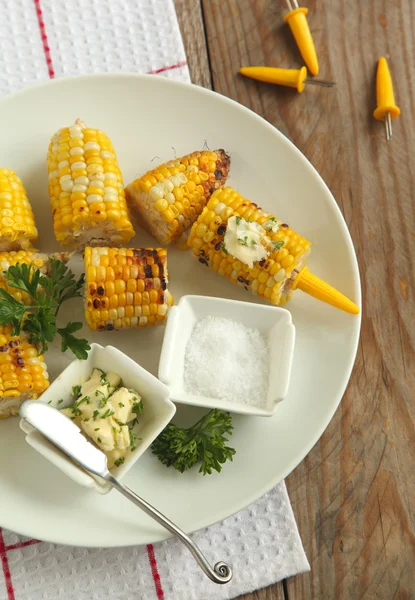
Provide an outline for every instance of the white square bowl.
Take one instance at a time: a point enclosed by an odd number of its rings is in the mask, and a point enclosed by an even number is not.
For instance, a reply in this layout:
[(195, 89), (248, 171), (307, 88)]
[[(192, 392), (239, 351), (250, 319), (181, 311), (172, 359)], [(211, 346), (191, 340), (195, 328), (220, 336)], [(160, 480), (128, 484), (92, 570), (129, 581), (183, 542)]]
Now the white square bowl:
[[(112, 371), (120, 376), (124, 385), (129, 388), (134, 389), (141, 395), (144, 405), (144, 410), (139, 416), (138, 422), (134, 427), (134, 431), (141, 439), (135, 451), (127, 454), (125, 461), (120, 467), (113, 467), (112, 472), (119, 480), (124, 476), (170, 421), (176, 412), (176, 407), (169, 399), (169, 389), (155, 377), (122, 352), (111, 346), (102, 347), (98, 344), (92, 344), (87, 360), (75, 360), (54, 380), (50, 386), (41, 396), (39, 400), (57, 408), (63, 408), (73, 403), (72, 387), (84, 383), (90, 376), (94, 368), (98, 368), (106, 372)], [(94, 477), (73, 463), (69, 458), (23, 420), (21, 420), (20, 427), (26, 434), (26, 441), (50, 461), (78, 483), (104, 494), (111, 490), (111, 486), (98, 478)]]
[[(288, 390), (295, 340), (295, 330), (290, 313), (282, 308), (220, 298), (188, 295), (181, 298), (178, 305), (170, 309), (159, 364), (158, 378), (169, 387), (171, 398), (173, 402), (220, 409), (237, 413), (271, 417), (275, 412), (278, 403), (284, 399)], [(208, 316), (227, 318), (241, 323), (247, 327), (258, 329), (264, 336), (268, 343), (270, 368), (268, 390), (264, 408), (191, 394), (186, 391), (184, 385), (184, 363), (186, 346), (196, 322)]]

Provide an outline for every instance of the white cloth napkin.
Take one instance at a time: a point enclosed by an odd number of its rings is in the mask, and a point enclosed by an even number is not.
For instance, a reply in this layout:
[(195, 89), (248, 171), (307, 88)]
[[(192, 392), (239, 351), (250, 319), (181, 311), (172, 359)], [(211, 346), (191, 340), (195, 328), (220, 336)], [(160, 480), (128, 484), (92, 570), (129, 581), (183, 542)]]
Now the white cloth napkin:
[[(87, 549), (66, 547), (24, 539), (6, 530), (0, 531), (0, 557), (4, 578), (0, 578), (0, 600), (214, 600), (227, 599), (271, 584), (284, 578), (309, 570), (284, 483), (280, 483), (266, 496), (238, 514), (193, 536), (210, 560), (227, 560), (233, 565), (234, 577), (230, 584), (221, 587), (209, 582), (186, 549), (178, 541), (169, 541), (153, 546), (118, 549)], [(185, 55), (172, 0), (0, 0), (0, 94), (4, 95), (35, 83), (55, 77), (94, 72), (129, 72), (152, 73), (184, 81), (190, 81)]]
[(217, 600), (228, 599), (269, 585), (284, 578), (309, 570), (309, 565), (304, 553), (284, 482), (282, 482), (261, 499), (239, 513), (192, 536), (210, 561), (225, 560), (233, 566), (234, 579), (224, 587), (214, 584), (204, 575), (185, 547), (175, 540), (142, 547), (115, 549), (94, 549), (78, 548), (26, 541), (11, 532), (3, 531), (3, 540), (0, 534), (0, 553), (6, 585), (0, 588), (0, 600), (204, 600)]

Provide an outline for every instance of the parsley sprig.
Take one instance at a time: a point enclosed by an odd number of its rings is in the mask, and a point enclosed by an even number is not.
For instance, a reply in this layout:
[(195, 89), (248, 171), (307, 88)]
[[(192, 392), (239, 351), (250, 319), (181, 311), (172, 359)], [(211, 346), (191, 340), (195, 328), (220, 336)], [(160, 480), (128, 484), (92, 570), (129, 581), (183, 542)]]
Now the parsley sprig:
[(211, 474), (213, 469), (220, 473), (223, 464), (228, 460), (232, 460), (235, 450), (225, 445), (228, 440), (227, 436), (232, 434), (233, 427), (230, 413), (216, 409), (212, 409), (194, 425), (187, 429), (178, 427), (171, 422), (152, 444), (152, 451), (165, 466), (172, 466), (182, 473), (201, 461), (199, 472), (204, 475)]
[(90, 348), (87, 339), (78, 338), (73, 334), (82, 328), (82, 323), (69, 321), (64, 329), (57, 326), (57, 318), (61, 305), (67, 300), (81, 296), (81, 289), (84, 284), (84, 274), (77, 280), (72, 271), (61, 261), (51, 258), (51, 267), (49, 275), (43, 275), (39, 269), (34, 269), (33, 265), (19, 264), (10, 267), (2, 274), (8, 286), (24, 292), (30, 296), (32, 303), (28, 305), (18, 301), (8, 292), (0, 287), (0, 325), (12, 325), (12, 335), (19, 335), (22, 330), (28, 333), (30, 342), (38, 344), (42, 353), (48, 349), (48, 344), (54, 340), (58, 333), (61, 338), (61, 350), (70, 349), (78, 359), (86, 359)]

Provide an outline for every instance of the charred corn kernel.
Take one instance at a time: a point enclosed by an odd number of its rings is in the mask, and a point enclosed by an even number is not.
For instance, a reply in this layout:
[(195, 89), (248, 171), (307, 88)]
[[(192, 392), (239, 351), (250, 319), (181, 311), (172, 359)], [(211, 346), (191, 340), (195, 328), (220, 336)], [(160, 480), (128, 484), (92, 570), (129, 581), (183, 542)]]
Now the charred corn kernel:
[(87, 128), (79, 119), (70, 127), (59, 130), (53, 137), (49, 145), (48, 156), (49, 192), (54, 221), (54, 228), (56, 237), (60, 244), (83, 250), (86, 244), (95, 245), (105, 242), (111, 245), (118, 246), (129, 241), (135, 233), (128, 215), (122, 178), (114, 150), (108, 137), (99, 130)]
[[(153, 315), (162, 314), (164, 318), (172, 301), (170, 294), (167, 288), (168, 278), (166, 249), (142, 249), (98, 247), (86, 247), (84, 252), (86, 279), (86, 293), (85, 306), (86, 318), (91, 329), (99, 331), (150, 326), (156, 323), (161, 323), (162, 319), (149, 319)], [(103, 276), (98, 280), (98, 275), (102, 269)]]
[(0, 288), (4, 289), (14, 297), (18, 301), (28, 305), (33, 303), (33, 299), (26, 293), (9, 286), (6, 281), (3, 272), (8, 270), (12, 266), (19, 264), (32, 264), (34, 268), (39, 269), (41, 273), (46, 275), (50, 273), (51, 265), (50, 258), (56, 258), (66, 263), (69, 258), (69, 253), (62, 252), (49, 255), (28, 250), (20, 250), (18, 251), (0, 251)]
[[(190, 231), (188, 244), (201, 263), (226, 276), (229, 280), (276, 305), (284, 305), (297, 287), (309, 294), (347, 312), (356, 314), (360, 311), (357, 306), (333, 288), (310, 273), (304, 266), (312, 244), (296, 233), (287, 225), (261, 209), (257, 205), (242, 197), (230, 187), (216, 190)], [(251, 268), (228, 253), (224, 242), (229, 216), (241, 217), (262, 224), (271, 219), (278, 229), (266, 228), (266, 235), (275, 246), (266, 258), (253, 264)], [(216, 227), (211, 228), (213, 222)], [(210, 233), (213, 237), (209, 238)]]
[(36, 398), (49, 386), (49, 378), (46, 366), (36, 347), (18, 336), (11, 336), (11, 326), (0, 326), (0, 418), (6, 418), (17, 414), (20, 405), (25, 399)]
[(8, 251), (22, 249), (28, 249), (32, 247), (32, 242), (37, 240), (38, 232), (35, 224), (34, 215), (21, 180), (12, 169), (0, 168), (0, 251)]
[(220, 188), (225, 184), (230, 169), (230, 159), (224, 150), (217, 150), (213, 152), (207, 151), (195, 152), (182, 158), (173, 160), (147, 173), (127, 186), (126, 191), (127, 202), (135, 213), (140, 224), (162, 244), (168, 244), (179, 239), (197, 218), (214, 190)]

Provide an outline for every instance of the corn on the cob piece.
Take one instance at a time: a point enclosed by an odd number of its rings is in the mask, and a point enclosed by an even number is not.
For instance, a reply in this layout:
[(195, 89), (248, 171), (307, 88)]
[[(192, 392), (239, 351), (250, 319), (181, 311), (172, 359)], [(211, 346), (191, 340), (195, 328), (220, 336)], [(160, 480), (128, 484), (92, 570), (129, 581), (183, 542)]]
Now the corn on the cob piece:
[(16, 250), (21, 248), (26, 249), (32, 247), (32, 241), (36, 240), (38, 236), (38, 232), (35, 225), (34, 215), (21, 180), (12, 169), (0, 168), (0, 251)]
[(155, 237), (160, 244), (166, 245), (178, 239), (192, 224), (198, 217), (214, 190), (224, 186), (230, 169), (230, 158), (223, 149), (211, 152), (207, 150), (190, 154), (182, 158), (170, 161), (145, 174), (127, 186), (126, 191), (127, 203), (136, 215), (139, 222), (147, 231)]
[(49, 386), (49, 377), (46, 363), (34, 345), (29, 343), (25, 332), (18, 336), (11, 336), (11, 326), (0, 326), (0, 418), (17, 415), (20, 404), (25, 400), (39, 397)]
[(6, 289), (16, 300), (29, 306), (34, 301), (28, 294), (8, 285), (4, 279), (3, 272), (8, 270), (10, 266), (18, 264), (32, 264), (34, 268), (39, 269), (42, 274), (48, 275), (50, 272), (50, 258), (55, 258), (64, 262), (68, 262), (70, 255), (68, 252), (61, 252), (50, 254), (50, 255), (33, 251), (19, 250), (21, 251), (0, 252), (0, 288)]
[(272, 251), (267, 258), (254, 264), (252, 268), (227, 253), (222, 247), (228, 219), (233, 216), (238, 216), (261, 225), (273, 217), (264, 211), (255, 204), (245, 199), (236, 191), (228, 187), (214, 193), (199, 218), (193, 226), (188, 242), (201, 263), (209, 266), (214, 270), (227, 277), (233, 282), (276, 305), (283, 304), (291, 297), (291, 274), (301, 269), (310, 250), (311, 244), (304, 238), (295, 233), (288, 225), (277, 220), (279, 227), (278, 232), (269, 231), (269, 238), (274, 242), (285, 242), (280, 249)]
[(114, 149), (108, 137), (100, 130), (88, 128), (78, 119), (72, 127), (60, 129), (53, 137), (50, 143), (48, 153), (49, 191), (56, 239), (63, 245), (82, 250), (87, 245), (105, 245), (118, 246), (129, 241), (134, 236), (134, 230), (128, 214), (122, 177), (118, 164)]
[[(231, 188), (227, 187), (214, 193), (200, 216), (193, 226), (190, 234), (188, 243), (201, 263), (206, 265), (252, 293), (266, 299), (275, 305), (284, 305), (297, 287), (310, 294), (347, 312), (356, 314), (360, 311), (356, 305), (336, 290), (303, 268), (312, 244), (294, 231), (287, 225), (266, 212)], [(272, 249), (267, 256), (258, 262), (254, 262), (252, 268), (231, 255), (227, 250), (224, 240), (229, 220), (232, 216), (256, 223), (266, 229), (266, 236)], [(272, 229), (267, 226), (269, 222), (278, 224)]]
[(101, 331), (127, 328), (146, 327), (163, 323), (173, 300), (168, 290), (167, 252), (163, 249), (141, 249), (98, 247), (87, 247), (84, 252), (86, 280), (86, 319), (91, 329)]

